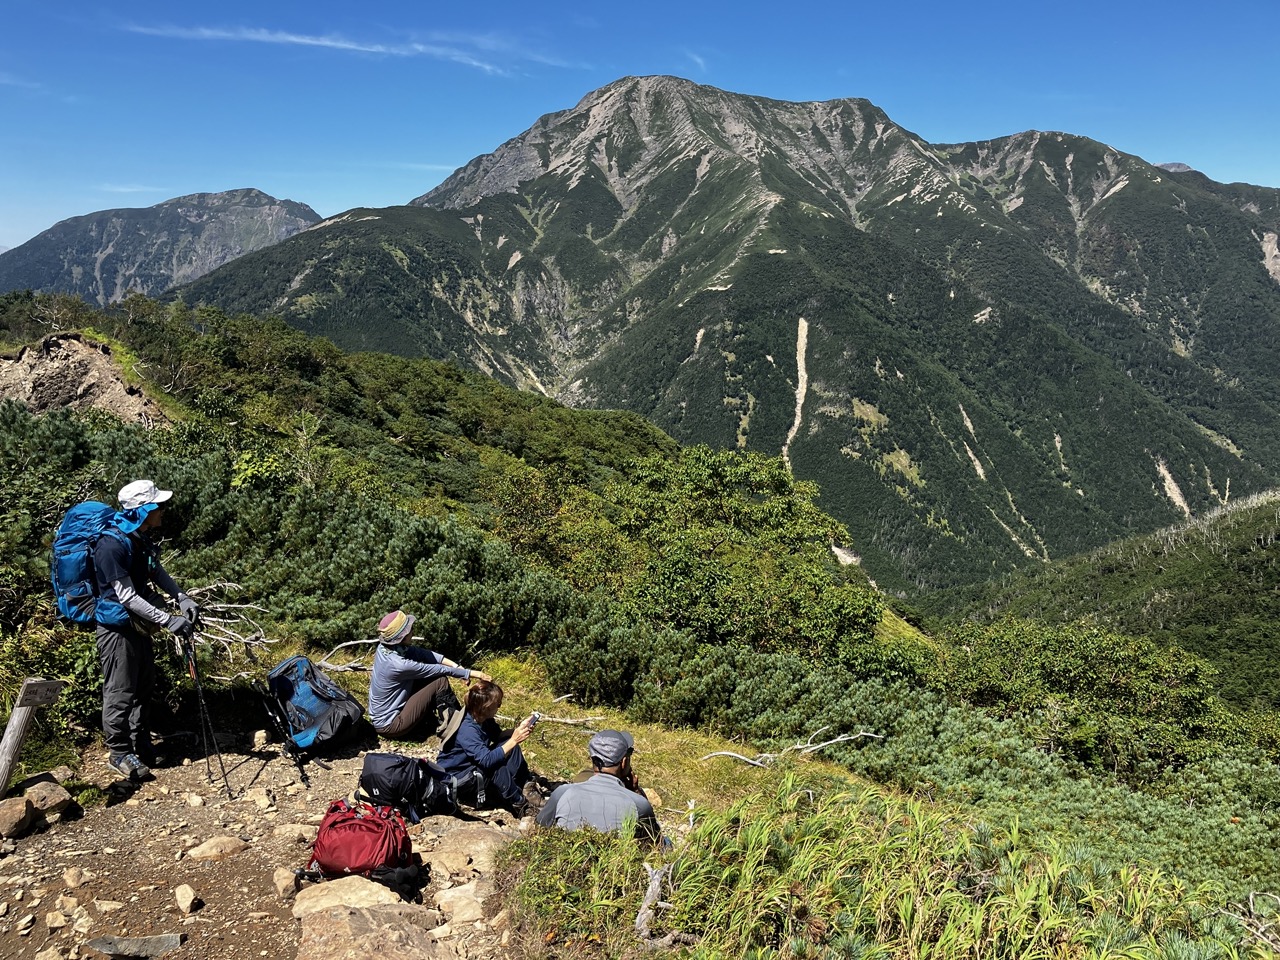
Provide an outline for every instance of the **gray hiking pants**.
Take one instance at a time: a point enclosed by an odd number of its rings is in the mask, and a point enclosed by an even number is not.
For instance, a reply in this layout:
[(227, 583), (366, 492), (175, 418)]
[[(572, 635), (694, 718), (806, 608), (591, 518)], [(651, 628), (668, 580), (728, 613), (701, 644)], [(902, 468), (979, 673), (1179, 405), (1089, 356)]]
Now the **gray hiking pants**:
[(153, 641), (151, 637), (129, 626), (111, 627), (97, 625), (96, 644), (104, 680), (102, 718), (104, 739), (112, 755), (149, 751), (151, 743), (147, 721), (155, 674)]

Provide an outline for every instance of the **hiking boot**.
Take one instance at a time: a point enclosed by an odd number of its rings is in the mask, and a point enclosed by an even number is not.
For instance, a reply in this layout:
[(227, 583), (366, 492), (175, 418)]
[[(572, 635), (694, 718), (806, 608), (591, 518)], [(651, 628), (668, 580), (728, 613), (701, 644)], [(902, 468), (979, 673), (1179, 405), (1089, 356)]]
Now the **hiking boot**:
[(528, 814), (536, 815), (542, 808), (545, 805), (546, 799), (542, 794), (537, 784), (531, 781), (524, 785), (522, 792), (523, 804), (527, 809)]
[(139, 761), (143, 767), (150, 768), (158, 765), (158, 758), (156, 750), (152, 742), (148, 741), (135, 741), (134, 750), (131, 755)]
[(108, 761), (108, 766), (126, 778), (134, 782), (138, 782), (151, 777), (151, 770), (134, 754), (112, 754)]

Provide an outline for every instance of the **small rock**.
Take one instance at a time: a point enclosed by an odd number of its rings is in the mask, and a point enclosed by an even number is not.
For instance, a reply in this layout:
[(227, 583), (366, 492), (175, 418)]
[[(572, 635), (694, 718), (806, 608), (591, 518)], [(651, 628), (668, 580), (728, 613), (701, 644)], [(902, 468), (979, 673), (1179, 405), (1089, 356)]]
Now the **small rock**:
[(72, 917), (72, 927), (73, 931), (79, 934), (87, 934), (92, 927), (93, 921), (86, 908), (82, 906), (73, 911)]
[(157, 957), (181, 947), (186, 936), (182, 934), (163, 934), (163, 935), (133, 938), (129, 937), (105, 936), (88, 941), (85, 945), (96, 951), (112, 956), (135, 957)]
[(204, 798), (201, 795), (193, 793), (187, 793), (185, 800), (186, 804), (191, 807), (203, 807), (206, 802)]
[(9, 903), (5, 901), (0, 903), (0, 918), (7, 916), (9, 909)]
[(436, 853), (448, 863), (451, 872), (462, 872), (469, 857), (470, 867), (477, 872), (487, 874), (492, 872), (495, 852), (505, 844), (506, 840), (502, 835), (490, 828), (482, 827), (467, 827), (451, 831), (441, 842), (447, 841), (447, 846), (443, 846)]
[(46, 926), (51, 930), (58, 930), (68, 925), (69, 921), (68, 917), (61, 911), (55, 910), (47, 913), (45, 919)]
[(56, 946), (52, 946), (36, 954), (34, 960), (64, 960), (64, 956), (60, 948)]
[(187, 851), (185, 856), (189, 859), (218, 861), (242, 851), (248, 847), (247, 843), (237, 837), (231, 836), (221, 836), (212, 838)]
[(80, 904), (77, 898), (65, 895), (62, 895), (57, 898), (56, 905), (59, 910), (64, 913), (70, 915)]
[(299, 844), (309, 844), (314, 842), (319, 828), (315, 825), (309, 824), (288, 823), (275, 826), (272, 830), (272, 837), (287, 839)]
[(63, 874), (63, 880), (65, 885), (70, 889), (76, 889), (93, 879), (95, 874), (76, 865), (65, 870)]
[(195, 912), (203, 903), (192, 887), (186, 883), (174, 888), (174, 895), (178, 906), (184, 916), (188, 916)]
[(123, 908), (125, 904), (119, 901), (105, 900), (99, 900), (95, 899), (92, 904), (100, 914), (105, 914), (115, 912)]
[(470, 883), (459, 887), (438, 891), (435, 895), (435, 902), (449, 917), (450, 923), (455, 926), (474, 922), (483, 918), (483, 908), (481, 902), (476, 896), (476, 883)]
[(337, 906), (353, 908), (400, 903), (402, 899), (387, 887), (362, 877), (353, 875), (308, 887), (297, 894), (292, 911), (294, 918), (302, 918), (311, 913)]
[(286, 868), (277, 868), (273, 875), (273, 884), (279, 897), (286, 900), (294, 896), (300, 887), (300, 882), (296, 873)]
[(256, 805), (259, 809), (264, 810), (269, 809), (274, 803), (274, 797), (269, 789), (262, 787), (250, 789), (244, 793), (243, 799)]
[(256, 730), (253, 735), (253, 750), (262, 750), (269, 744), (270, 740), (269, 733), (265, 730)]
[(61, 785), (51, 782), (40, 782), (30, 786), (23, 795), (29, 800), (37, 814), (46, 818), (60, 814), (73, 803), (73, 798)]
[(21, 930), (29, 928), (34, 924), (35, 919), (34, 914), (26, 914), (17, 921), (16, 925), (16, 929)]
[(0, 801), (0, 837), (11, 838), (21, 836), (34, 822), (36, 814), (35, 809), (30, 800), (24, 796)]
[(509, 926), (510, 920), (509, 910), (505, 908), (497, 913), (490, 922), (491, 928), (496, 931), (504, 930)]

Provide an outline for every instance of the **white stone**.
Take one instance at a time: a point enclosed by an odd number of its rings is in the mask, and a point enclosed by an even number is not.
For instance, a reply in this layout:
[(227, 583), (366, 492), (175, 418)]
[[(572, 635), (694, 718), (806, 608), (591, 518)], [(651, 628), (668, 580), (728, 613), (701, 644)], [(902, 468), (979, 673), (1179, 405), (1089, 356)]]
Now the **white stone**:
[(186, 858), (196, 860), (210, 860), (217, 861), (245, 850), (249, 845), (237, 837), (229, 836), (222, 836), (212, 838), (187, 851)]
[(299, 879), (294, 871), (282, 867), (275, 870), (273, 876), (273, 884), (279, 897), (286, 900), (292, 898), (299, 889)]
[(359, 876), (349, 876), (307, 887), (297, 894), (292, 911), (294, 918), (302, 918), (311, 913), (337, 906), (353, 908), (387, 904), (402, 903), (401, 898), (386, 886)]
[(174, 889), (175, 901), (184, 916), (192, 914), (201, 904), (201, 900), (192, 887), (187, 884), (182, 884)]

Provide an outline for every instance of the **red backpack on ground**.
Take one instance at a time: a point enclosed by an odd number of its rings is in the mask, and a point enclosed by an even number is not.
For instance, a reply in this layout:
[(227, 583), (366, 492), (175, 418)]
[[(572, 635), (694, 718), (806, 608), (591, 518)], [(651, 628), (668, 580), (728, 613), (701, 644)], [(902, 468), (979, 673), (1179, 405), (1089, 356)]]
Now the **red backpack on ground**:
[(402, 815), (392, 807), (358, 802), (352, 805), (342, 798), (332, 802), (319, 827), (307, 870), (317, 872), (329, 877), (357, 874), (381, 880), (386, 874), (410, 867), (413, 859), (411, 844)]

